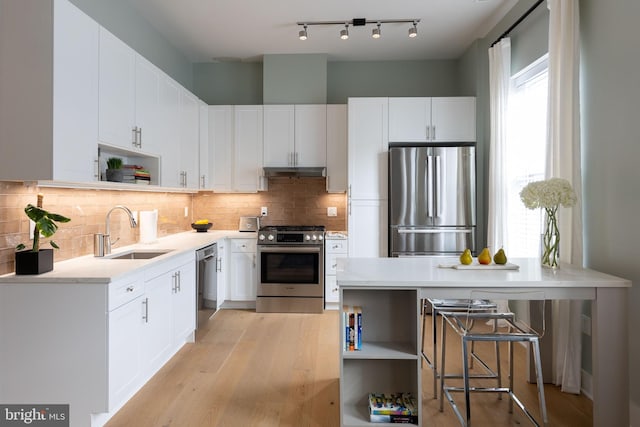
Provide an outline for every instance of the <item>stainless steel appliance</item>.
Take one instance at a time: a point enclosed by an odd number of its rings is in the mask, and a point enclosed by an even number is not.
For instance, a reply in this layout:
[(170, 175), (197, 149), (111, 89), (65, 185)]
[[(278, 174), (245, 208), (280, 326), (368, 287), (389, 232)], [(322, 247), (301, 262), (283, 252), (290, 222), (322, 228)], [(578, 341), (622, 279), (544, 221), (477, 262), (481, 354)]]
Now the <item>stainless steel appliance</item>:
[(239, 231), (248, 232), (255, 232), (259, 230), (259, 221), (260, 223), (259, 217), (251, 216), (241, 216), (239, 222)]
[(324, 226), (270, 226), (261, 228), (258, 233), (258, 281), (256, 305), (256, 312), (275, 312), (322, 313), (324, 308)]
[(389, 151), (389, 256), (457, 255), (467, 247), (475, 254), (476, 214), (476, 186), (475, 147), (471, 144), (441, 144), (424, 146), (392, 146)]
[(196, 251), (197, 296), (197, 310), (198, 328), (202, 323), (207, 321), (212, 314), (217, 310), (217, 244), (211, 244)]

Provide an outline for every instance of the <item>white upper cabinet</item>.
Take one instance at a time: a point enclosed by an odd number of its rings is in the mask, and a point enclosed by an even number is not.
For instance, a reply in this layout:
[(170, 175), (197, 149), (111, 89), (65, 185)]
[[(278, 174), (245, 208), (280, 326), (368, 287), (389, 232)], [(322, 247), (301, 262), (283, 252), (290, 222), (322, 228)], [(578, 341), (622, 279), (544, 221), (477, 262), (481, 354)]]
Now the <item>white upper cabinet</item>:
[(279, 167), (286, 167), (293, 166), (295, 149), (295, 109), (293, 105), (264, 105), (263, 109), (264, 133), (263, 137), (264, 151), (264, 166)]
[(100, 46), (99, 65), (100, 69), (99, 88), (99, 139), (103, 142), (128, 149), (137, 148), (137, 139), (135, 109), (135, 71), (136, 55), (135, 51), (104, 28), (100, 28)]
[(88, 182), (97, 179), (98, 56), (99, 25), (67, 0), (48, 0), (37, 7), (31, 2), (2, 2), (0, 17), (0, 112), (0, 133), (2, 137), (2, 154), (0, 158), (0, 180), (54, 180)]
[(326, 154), (326, 163), (327, 171), (326, 184), (327, 192), (333, 193), (340, 192), (345, 192), (347, 189), (347, 107), (344, 103), (343, 104), (327, 105), (327, 118), (326, 131), (327, 135)]
[(388, 98), (350, 98), (348, 102), (348, 169), (349, 199), (359, 199), (374, 200), (387, 199), (388, 161)]
[(209, 130), (208, 123), (208, 105), (201, 100), (198, 101), (199, 115), (199, 153), (198, 157), (199, 165), (199, 181), (198, 188), (205, 189), (210, 183), (211, 175), (210, 177), (209, 158), (209, 141), (208, 134)]
[(205, 188), (221, 192), (228, 192), (232, 191), (233, 149), (233, 137), (234, 107), (229, 105), (224, 106), (208, 106), (208, 139), (207, 162), (207, 175), (210, 180), (205, 182)]
[(295, 151), (294, 156), (295, 166), (300, 167), (322, 167), (326, 166), (327, 107), (323, 103), (322, 105), (295, 105)]
[(181, 165), (179, 160), (181, 149), (180, 145), (181, 133), (181, 88), (179, 84), (173, 80), (165, 76), (161, 81), (160, 92), (160, 102), (162, 114), (162, 132), (163, 136), (160, 140), (158, 149), (161, 154), (161, 185), (167, 187), (177, 187), (181, 186), (180, 176)]
[(474, 97), (441, 97), (431, 98), (409, 97), (389, 98), (389, 142), (476, 142), (476, 114)]
[(199, 186), (199, 161), (198, 157), (199, 151), (199, 117), (200, 115), (198, 98), (186, 90), (181, 90), (181, 107), (180, 122), (181, 126), (179, 163), (180, 165), (179, 185), (184, 188), (197, 189)]
[(263, 110), (261, 105), (243, 105), (239, 106), (208, 106), (208, 135), (209, 143), (207, 149), (208, 161), (207, 174), (211, 177), (205, 188), (218, 192), (235, 192), (254, 193), (262, 189), (262, 150), (263, 128)]
[(304, 167), (308, 166), (319, 167), (326, 167), (326, 123), (327, 117), (326, 104), (310, 105), (264, 105), (264, 167)]
[(256, 192), (261, 189), (262, 165), (263, 129), (263, 107), (260, 105), (245, 105), (234, 107), (234, 160), (233, 187), (235, 191), (242, 192)]

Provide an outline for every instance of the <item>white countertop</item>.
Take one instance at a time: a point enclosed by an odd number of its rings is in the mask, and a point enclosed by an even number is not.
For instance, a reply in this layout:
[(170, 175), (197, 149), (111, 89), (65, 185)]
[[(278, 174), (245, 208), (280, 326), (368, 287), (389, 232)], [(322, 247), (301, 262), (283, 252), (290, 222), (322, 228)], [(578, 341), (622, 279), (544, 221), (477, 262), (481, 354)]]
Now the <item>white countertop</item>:
[(631, 287), (631, 281), (589, 269), (578, 268), (568, 264), (561, 264), (560, 269), (554, 270), (541, 267), (539, 259), (533, 258), (523, 258), (509, 259), (509, 262), (520, 266), (519, 270), (500, 270), (488, 268), (484, 271), (480, 270), (460, 270), (449, 268), (440, 268), (439, 265), (450, 265), (459, 263), (457, 257), (407, 257), (403, 258), (338, 258), (337, 276), (338, 286), (359, 287), (383, 286), (388, 287), (422, 287), (465, 288), (470, 286), (485, 287), (549, 287), (576, 288)]
[[(87, 255), (54, 263), (54, 270), (38, 275), (16, 275), (12, 273), (0, 276), (0, 285), (24, 283), (108, 283), (125, 275), (133, 273), (137, 269), (142, 269), (175, 256), (198, 249), (225, 238), (256, 238), (257, 232), (242, 232), (230, 230), (211, 230), (207, 232), (188, 231), (159, 238), (157, 242), (149, 244), (137, 244), (121, 247), (112, 247), (112, 254), (107, 257), (94, 257), (93, 255)], [(171, 249), (172, 251), (151, 259), (123, 260), (110, 259), (108, 257), (133, 250), (153, 251)]]

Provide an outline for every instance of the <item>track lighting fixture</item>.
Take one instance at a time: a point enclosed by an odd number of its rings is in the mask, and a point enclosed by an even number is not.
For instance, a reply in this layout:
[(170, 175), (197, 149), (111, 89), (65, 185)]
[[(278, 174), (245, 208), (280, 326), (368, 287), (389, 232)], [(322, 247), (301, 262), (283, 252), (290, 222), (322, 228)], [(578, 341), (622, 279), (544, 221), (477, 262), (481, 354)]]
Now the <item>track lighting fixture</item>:
[(372, 38), (377, 39), (381, 37), (381, 24), (379, 21), (377, 24), (377, 28), (374, 28), (372, 31)]
[(409, 29), (408, 34), (409, 38), (413, 38), (417, 37), (417, 23), (415, 20), (413, 23), (413, 27)]
[(348, 27), (348, 23), (345, 23), (345, 27), (344, 29), (340, 31), (340, 38), (343, 40), (347, 40), (349, 37)]
[(381, 37), (381, 24), (406, 23), (412, 23), (413, 27), (409, 28), (409, 37), (413, 38), (417, 36), (417, 25), (420, 21), (420, 19), (409, 19), (387, 20), (368, 20), (364, 18), (354, 18), (349, 21), (319, 21), (313, 22), (311, 21), (297, 22), (297, 25), (302, 26), (303, 30), (299, 31), (299, 36), (300, 40), (307, 40), (308, 36), (307, 27), (313, 25), (344, 25), (344, 29), (340, 30), (340, 38), (346, 41), (349, 37), (349, 25), (355, 27), (364, 26), (368, 24), (375, 24), (376, 26), (372, 31), (372, 37), (377, 39)]
[(304, 28), (303, 30), (299, 31), (299, 39), (301, 40), (305, 40), (308, 38), (307, 31), (307, 25), (305, 24), (303, 24)]

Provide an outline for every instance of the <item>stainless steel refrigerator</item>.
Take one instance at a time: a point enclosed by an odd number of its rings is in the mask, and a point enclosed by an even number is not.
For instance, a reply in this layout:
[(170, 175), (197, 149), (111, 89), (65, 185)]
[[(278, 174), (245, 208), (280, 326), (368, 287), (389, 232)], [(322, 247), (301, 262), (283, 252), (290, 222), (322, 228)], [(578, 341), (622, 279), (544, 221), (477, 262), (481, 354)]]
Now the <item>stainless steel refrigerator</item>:
[(457, 255), (468, 247), (475, 255), (476, 229), (476, 183), (475, 148), (474, 144), (464, 145), (448, 144), (436, 145), (420, 146), (392, 146), (389, 151), (389, 256)]

